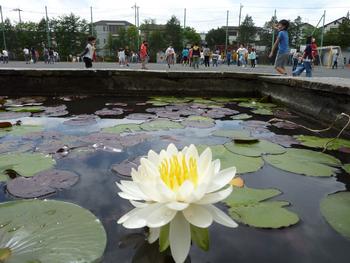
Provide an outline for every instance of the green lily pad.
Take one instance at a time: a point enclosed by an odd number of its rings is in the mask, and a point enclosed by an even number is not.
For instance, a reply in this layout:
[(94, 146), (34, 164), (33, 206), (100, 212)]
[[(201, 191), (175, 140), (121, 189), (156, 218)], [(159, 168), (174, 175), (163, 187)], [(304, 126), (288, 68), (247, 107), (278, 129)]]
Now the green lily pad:
[(163, 96), (157, 97), (151, 97), (151, 100), (155, 101), (164, 102), (169, 103), (167, 104), (173, 103), (171, 104), (176, 104), (187, 103), (191, 101), (191, 99), (189, 98), (183, 98), (168, 96)]
[(252, 101), (248, 102), (242, 102), (238, 104), (238, 106), (243, 107), (257, 109), (259, 108), (264, 109), (268, 109), (276, 107), (277, 105), (270, 103), (265, 103), (259, 102)]
[(259, 108), (260, 109), (253, 110), (252, 113), (260, 115), (273, 115), (273, 111), (269, 109)]
[(170, 104), (171, 103), (155, 100), (149, 100), (145, 103), (150, 104), (154, 105), (152, 106), (157, 106), (161, 107), (162, 106), (166, 106)]
[(12, 170), (22, 176), (29, 177), (34, 175), (40, 172), (52, 168), (56, 164), (55, 160), (50, 157), (52, 156), (46, 156), (42, 154), (38, 153), (12, 153), (10, 154), (4, 154), (0, 155), (0, 181), (6, 181), (3, 179), (7, 179), (6, 170)]
[(226, 143), (224, 146), (230, 151), (234, 153), (246, 156), (255, 157), (261, 156), (265, 154), (282, 154), (286, 152), (285, 148), (277, 144), (264, 140), (260, 140), (260, 141), (253, 143), (248, 143), (250, 144), (245, 143), (235, 142)]
[(31, 200), (29, 201), (17, 201), (2, 203), (0, 205), (0, 252), (6, 250), (10, 250), (11, 254), (7, 255), (6, 263), (31, 263), (48, 262), (52, 263), (73, 262), (85, 262), (89, 263), (98, 262), (102, 256), (104, 252), (106, 244), (106, 233), (100, 221), (89, 211), (74, 204), (53, 200)]
[(242, 188), (233, 187), (234, 189), (230, 196), (224, 201), (229, 207), (229, 213), (234, 220), (258, 228), (276, 228), (287, 227), (295, 224), (299, 221), (299, 217), (294, 213), (284, 208), (286, 206), (291, 205), (287, 202), (283, 201), (264, 201), (276, 196), (280, 195), (280, 191), (276, 189), (255, 189), (246, 187)]
[(350, 174), (350, 164), (345, 164), (343, 167), (344, 170), (349, 174)]
[(16, 126), (16, 125), (14, 126), (0, 129), (0, 137), (7, 135), (20, 136), (27, 135), (25, 134), (31, 133), (44, 131), (42, 126), (32, 125), (24, 125)]
[(299, 174), (310, 176), (323, 177), (329, 177), (336, 174), (341, 164), (339, 160), (332, 156), (324, 153), (301, 149), (287, 149), (285, 154), (277, 155), (272, 155), (264, 156), (264, 160), (270, 164), (282, 170), (294, 173)]
[(231, 138), (238, 141), (243, 141), (256, 142), (259, 140), (251, 136), (251, 135), (249, 131), (245, 130), (216, 130), (212, 135), (220, 137), (224, 137)]
[(196, 148), (198, 148), (199, 152), (203, 152), (207, 147), (211, 148), (213, 155), (213, 160), (219, 159), (221, 163), (221, 169), (225, 169), (230, 167), (235, 166), (238, 174), (243, 174), (248, 173), (255, 172), (262, 168), (264, 164), (262, 157), (249, 157), (236, 154), (229, 151), (222, 145), (208, 146), (204, 145), (200, 145)]
[[(315, 136), (312, 136), (300, 135), (294, 137), (303, 145), (308, 147), (317, 148), (324, 148), (328, 142), (330, 142), (327, 146), (328, 151), (329, 150), (338, 150), (343, 147), (349, 147), (350, 149), (350, 140), (340, 139), (331, 140), (333, 139), (331, 138), (323, 138)], [(329, 141), (333, 140), (332, 141), (332, 142)]]
[(339, 192), (334, 194), (329, 195), (322, 200), (320, 206), (321, 212), (324, 217), (329, 224), (339, 233), (345, 237), (350, 238), (350, 192)]
[(243, 114), (239, 114), (231, 117), (231, 119), (236, 120), (244, 120), (252, 118), (252, 115), (250, 115), (245, 113)]
[(102, 131), (108, 133), (118, 133), (116, 134), (123, 133), (131, 133), (135, 132), (140, 131), (142, 130), (139, 124), (131, 123), (127, 124), (123, 124), (117, 125), (113, 127), (104, 128)]
[(153, 120), (155, 121), (151, 121), (143, 123), (140, 126), (143, 130), (148, 131), (166, 130), (173, 129), (181, 129), (185, 127), (179, 123), (167, 120)]
[(36, 113), (45, 111), (45, 108), (40, 106), (30, 106), (26, 107), (14, 107), (6, 108), (6, 110), (14, 112), (27, 112)]
[(200, 228), (195, 226), (191, 224), (190, 227), (192, 241), (200, 248), (205, 251), (209, 251), (209, 233), (208, 228)]

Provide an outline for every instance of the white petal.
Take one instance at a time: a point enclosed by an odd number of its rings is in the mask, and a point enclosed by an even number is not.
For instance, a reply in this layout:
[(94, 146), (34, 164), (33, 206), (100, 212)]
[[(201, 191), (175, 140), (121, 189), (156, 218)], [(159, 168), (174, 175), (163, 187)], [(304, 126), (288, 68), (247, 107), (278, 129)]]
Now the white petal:
[(214, 172), (215, 174), (219, 173), (221, 167), (221, 163), (219, 159), (217, 159), (213, 161), (212, 164), (214, 168)]
[(177, 212), (176, 210), (169, 209), (166, 205), (162, 204), (162, 206), (149, 212), (146, 219), (147, 223), (147, 226), (153, 228), (157, 227), (161, 227), (169, 223), (175, 216)]
[(195, 203), (201, 205), (209, 204), (213, 204), (221, 201), (225, 199), (231, 194), (232, 190), (232, 186), (230, 186), (223, 190), (205, 195), (202, 199)]
[(183, 182), (183, 183), (178, 190), (176, 199), (179, 201), (187, 202), (189, 197), (193, 192), (194, 190), (194, 186), (192, 182), (188, 180), (187, 180)]
[(172, 203), (168, 203), (166, 206), (170, 209), (178, 211), (181, 211), (187, 208), (189, 205), (188, 203), (174, 202), (170, 202)]
[(151, 177), (152, 178), (161, 176), (159, 174), (158, 168), (152, 162), (145, 158), (141, 158), (140, 162), (142, 167), (146, 170), (147, 177)]
[(165, 184), (161, 178), (158, 178), (156, 181), (156, 186), (163, 201), (164, 202), (168, 202), (176, 199), (176, 195), (173, 190), (172, 190)]
[(233, 228), (237, 227), (238, 225), (235, 221), (231, 220), (233, 219), (224, 213), (224, 212), (217, 208), (213, 205), (208, 205), (206, 206), (208, 210), (212, 214), (214, 221), (222, 225)]
[(189, 160), (191, 157), (197, 160), (199, 159), (199, 157), (197, 149), (194, 145), (191, 144), (187, 150), (185, 154), (186, 162), (189, 162)]
[(177, 213), (177, 214), (170, 224), (169, 239), (172, 256), (176, 263), (183, 263), (186, 259), (189, 253), (191, 244), (191, 239), (190, 226), (183, 216), (182, 213)]
[(127, 193), (123, 192), (118, 192), (118, 194), (121, 198), (129, 200), (135, 200), (139, 201), (146, 200), (138, 196), (131, 195)]
[(132, 216), (137, 213), (138, 210), (139, 212), (139, 208), (135, 208), (124, 215), (117, 221), (118, 224), (122, 224), (123, 223)]
[(160, 233), (160, 228), (150, 228), (149, 231), (148, 242), (151, 244), (158, 240)]
[(219, 190), (229, 183), (234, 177), (236, 173), (236, 169), (235, 167), (231, 167), (221, 171), (221, 172), (214, 177), (213, 176), (212, 181), (207, 190), (206, 193), (210, 193)]
[(178, 153), (178, 150), (175, 145), (171, 143), (171, 144), (168, 145), (167, 150), (168, 156), (172, 157), (173, 156), (175, 155), (176, 157)]
[(200, 176), (203, 172), (207, 170), (208, 165), (212, 163), (212, 153), (210, 148), (209, 147), (204, 150), (204, 152), (200, 155), (199, 159), (199, 163), (198, 170)]
[[(130, 181), (121, 181), (121, 183), (120, 184), (116, 182), (116, 185), (125, 193), (129, 195), (137, 197), (145, 200), (148, 197), (146, 197), (135, 183)], [(140, 200), (139, 198), (138, 200)]]
[(125, 228), (132, 229), (144, 227), (147, 225), (147, 218), (150, 214), (152, 211), (156, 211), (161, 207), (164, 205), (157, 203), (153, 204), (151, 204), (143, 208), (137, 208), (133, 209), (136, 210), (135, 213), (129, 214), (128, 218), (122, 223)]
[(161, 202), (163, 201), (162, 197), (159, 192), (155, 183), (149, 182), (140, 182), (139, 181), (138, 186), (145, 196), (147, 196), (149, 200), (157, 202)]
[(189, 207), (182, 212), (187, 221), (193, 225), (194, 225), (201, 228), (205, 228), (209, 227), (212, 223), (213, 222), (213, 218), (210, 212), (203, 206), (192, 204)]
[(157, 166), (159, 165), (159, 155), (155, 152), (152, 150), (151, 149), (148, 153), (148, 160), (153, 163)]
[(130, 202), (134, 207), (139, 208), (143, 208), (149, 205), (149, 204), (141, 202), (137, 202), (132, 200), (130, 200)]

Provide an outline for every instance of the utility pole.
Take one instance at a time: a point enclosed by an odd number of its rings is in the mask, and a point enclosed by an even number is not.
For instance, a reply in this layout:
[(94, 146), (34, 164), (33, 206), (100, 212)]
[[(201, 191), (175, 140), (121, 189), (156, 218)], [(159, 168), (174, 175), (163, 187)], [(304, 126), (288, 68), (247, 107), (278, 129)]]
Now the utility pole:
[(91, 5), (90, 10), (90, 18), (91, 18), (90, 22), (91, 26), (90, 24), (91, 28), (91, 36), (95, 35), (94, 34), (93, 19), (93, 9)]
[[(326, 10), (324, 10), (323, 18), (323, 22), (321, 36), (321, 47), (320, 54), (322, 51), (323, 44), (324, 38), (324, 31), (325, 27), (324, 29), (325, 24)], [(321, 57), (321, 54), (320, 55)]]
[[(240, 4), (239, 19), (238, 27), (240, 27), (241, 23), (242, 10), (243, 6), (244, 5)], [(239, 31), (238, 29), (237, 39), (238, 37), (240, 32)]]
[(135, 15), (134, 13), (135, 19), (134, 17), (135, 20), (135, 24), (134, 22), (136, 28), (137, 26), (137, 5), (135, 2), (134, 6), (130, 7), (133, 9), (134, 9)]
[[(186, 11), (187, 11), (185, 7), (184, 9), (184, 22), (183, 27), (184, 31), (182, 32), (185, 32), (186, 26), (186, 14), (187, 16)], [(184, 48), (186, 43), (185, 42), (185, 38), (183, 35), (183, 46)]]
[[(272, 32), (272, 46), (270, 47), (273, 47), (275, 40), (275, 30), (274, 26), (276, 25), (273, 25)], [(276, 8), (274, 11), (273, 21), (274, 19), (273, 23), (276, 19)]]
[(227, 54), (228, 44), (228, 24), (229, 14), (229, 10), (227, 10), (227, 14), (226, 25), (226, 35), (225, 50), (225, 54)]
[(47, 36), (48, 48), (51, 48), (50, 34), (49, 23), (47, 8), (47, 6), (45, 6), (46, 20), (46, 26)]
[(13, 11), (18, 11), (19, 17), (19, 23), (23, 22), (21, 20), (21, 13), (23, 10), (19, 8), (15, 8), (17, 9), (13, 9)]
[(3, 41), (4, 49), (7, 50), (6, 43), (5, 32), (3, 19), (2, 6), (0, 5), (1, 21), (2, 25), (2, 29)]
[(137, 44), (139, 48), (140, 46), (140, 38), (139, 25), (140, 27), (139, 20), (139, 8), (141, 7), (137, 6)]

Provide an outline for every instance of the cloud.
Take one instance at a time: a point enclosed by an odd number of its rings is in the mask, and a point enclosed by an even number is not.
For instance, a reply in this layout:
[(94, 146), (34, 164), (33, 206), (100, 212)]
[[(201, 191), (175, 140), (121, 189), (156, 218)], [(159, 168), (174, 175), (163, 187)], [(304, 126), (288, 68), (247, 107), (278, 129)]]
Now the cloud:
[[(23, 21), (38, 21), (45, 16), (45, 4), (48, 7), (49, 17), (54, 17), (72, 12), (90, 21), (90, 6), (93, 6), (93, 17), (94, 21), (105, 19), (125, 20), (134, 23), (134, 11), (131, 7), (134, 2), (130, 1), (100, 0), (20, 0), (13, 1), (5, 0), (0, 0), (0, 4), (3, 6), (4, 16), (9, 18), (14, 21), (18, 22), (18, 13), (11, 10), (18, 7), (24, 10), (21, 14)], [(185, 6), (187, 10), (187, 20), (186, 25), (191, 26), (202, 32), (207, 31), (213, 28), (222, 26), (226, 24), (226, 10), (229, 10), (229, 25), (237, 25), (239, 13), (239, 1), (229, 0), (221, 0), (211, 1), (195, 0), (191, 1), (185, 0), (177, 0), (172, 2), (159, 0), (140, 0), (136, 2), (140, 9), (140, 22), (148, 18), (154, 18), (159, 23), (165, 23), (172, 15), (176, 15), (183, 25), (184, 11)], [(260, 1), (252, 0), (241, 0), (243, 5), (242, 14), (243, 17), (248, 14), (252, 17), (256, 25), (262, 26), (264, 22), (270, 19), (275, 9), (277, 9), (277, 18), (295, 19), (299, 14), (304, 21), (316, 25), (323, 13), (323, 9), (327, 9), (326, 22), (329, 22), (346, 15), (347, 10), (350, 10), (350, 4), (349, 0), (339, 0), (335, 3), (328, 0), (318, 0), (306, 2), (301, 0), (295, 0), (291, 3), (277, 4), (275, 0), (264, 0)]]

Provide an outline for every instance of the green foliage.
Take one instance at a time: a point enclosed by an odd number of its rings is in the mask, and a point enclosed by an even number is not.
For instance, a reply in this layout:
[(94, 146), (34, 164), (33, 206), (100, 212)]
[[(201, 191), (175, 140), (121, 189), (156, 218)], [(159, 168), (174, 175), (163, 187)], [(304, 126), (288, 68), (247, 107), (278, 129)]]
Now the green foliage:
[(217, 45), (225, 45), (226, 39), (226, 30), (223, 28), (219, 28), (215, 29), (211, 29), (207, 34), (205, 39), (210, 48), (214, 48), (216, 44)]
[(209, 249), (209, 232), (208, 228), (200, 228), (193, 225), (190, 225), (191, 234), (191, 238), (194, 243), (200, 248), (205, 251), (208, 251)]
[(343, 48), (346, 48), (350, 46), (349, 42), (350, 36), (350, 20), (345, 19), (339, 26), (337, 29), (332, 29), (325, 34), (324, 39), (324, 43), (325, 47), (327, 45), (340, 46)]
[(350, 192), (340, 192), (330, 195), (329, 195), (322, 200), (320, 206), (322, 214), (330, 225), (339, 233), (345, 237), (350, 238)]
[(247, 44), (251, 43), (255, 41), (255, 37), (257, 32), (257, 29), (254, 24), (252, 17), (248, 15), (247, 14), (244, 20), (241, 24), (239, 30), (238, 40), (240, 43)]
[(323, 149), (327, 144), (327, 150), (338, 150), (343, 147), (345, 147), (350, 148), (350, 140), (343, 139), (337, 138), (338, 139), (328, 138), (323, 138), (315, 136), (298, 135), (294, 137), (303, 145), (309, 147), (315, 148), (319, 148)]
[(165, 26), (165, 36), (164, 36), (168, 46), (171, 43), (176, 51), (181, 51), (183, 47), (183, 34), (180, 22), (175, 16), (172, 16)]
[(198, 45), (201, 41), (201, 38), (199, 34), (197, 33), (195, 29), (190, 27), (185, 27), (187, 28), (183, 29), (183, 33), (184, 37), (185, 45), (188, 44), (193, 44), (198, 43)]
[(160, 252), (164, 252), (170, 245), (169, 238), (170, 224), (166, 224), (168, 225), (163, 226), (160, 228), (159, 241), (159, 250)]

